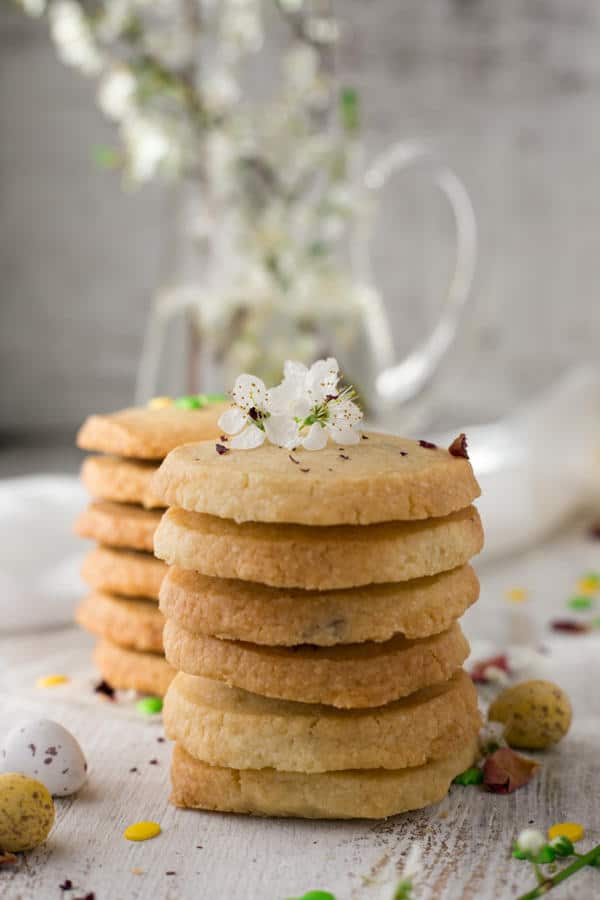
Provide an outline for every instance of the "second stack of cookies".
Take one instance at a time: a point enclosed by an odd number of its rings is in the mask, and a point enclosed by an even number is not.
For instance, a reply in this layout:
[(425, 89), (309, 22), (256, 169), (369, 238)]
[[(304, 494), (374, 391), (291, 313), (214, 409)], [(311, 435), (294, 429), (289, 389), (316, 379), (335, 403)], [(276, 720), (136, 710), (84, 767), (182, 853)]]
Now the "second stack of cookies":
[(315, 817), (380, 817), (434, 803), (445, 794), (453, 777), (472, 763), (479, 720), (474, 686), (461, 668), (469, 649), (457, 620), (478, 597), (478, 580), (468, 562), (483, 546), (480, 520), (472, 502), (480, 493), (468, 461), (433, 447), (395, 437), (371, 434), (350, 448), (330, 446), (318, 452), (286, 451), (268, 444), (254, 451), (227, 451), (211, 442), (180, 447), (168, 456), (153, 481), (152, 490), (169, 508), (155, 535), (155, 553), (172, 566), (161, 586), (160, 605), (167, 622), (163, 639), (168, 662), (179, 671), (168, 692), (165, 707), (166, 731), (176, 742), (172, 768), (173, 800), (179, 806), (247, 813)]
[(162, 636), (164, 621), (157, 604), (159, 588), (166, 571), (165, 564), (153, 557), (153, 537), (163, 511), (161, 501), (153, 494), (150, 483), (160, 461), (175, 447), (187, 441), (218, 436), (217, 418), (223, 407), (214, 403), (195, 409), (189, 397), (190, 408), (179, 408), (171, 398), (159, 398), (160, 403), (89, 417), (78, 433), (78, 447), (98, 453), (83, 461), (81, 480), (93, 499), (75, 523), (76, 534), (97, 543), (84, 560), (82, 576), (91, 589), (79, 606), (76, 615), (79, 624), (98, 638), (94, 658), (101, 675), (114, 689), (132, 689), (145, 693), (163, 695), (175, 674), (164, 658)]

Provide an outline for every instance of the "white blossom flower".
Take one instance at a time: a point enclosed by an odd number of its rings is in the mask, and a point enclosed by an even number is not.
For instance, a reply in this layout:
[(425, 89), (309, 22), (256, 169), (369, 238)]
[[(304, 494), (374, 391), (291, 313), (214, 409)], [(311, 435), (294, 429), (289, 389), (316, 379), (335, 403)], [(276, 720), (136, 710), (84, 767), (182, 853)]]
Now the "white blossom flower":
[(539, 854), (546, 841), (545, 837), (539, 830), (533, 829), (524, 829), (519, 835), (516, 842), (517, 848), (524, 853), (535, 857)]
[(120, 121), (133, 112), (136, 87), (136, 79), (128, 68), (124, 66), (115, 66), (104, 76), (100, 83), (97, 97), (100, 108), (110, 118), (116, 121)]
[(144, 182), (153, 178), (161, 169), (168, 170), (176, 170), (179, 164), (179, 147), (166, 130), (159, 122), (139, 115), (134, 115), (124, 120), (122, 127), (122, 134), (128, 153), (130, 175), (138, 182)]
[(337, 444), (356, 444), (360, 438), (357, 428), (362, 418), (362, 412), (353, 401), (354, 393), (351, 387), (339, 391), (338, 384), (340, 376), (337, 360), (330, 358), (316, 362), (309, 368), (300, 363), (285, 361), (284, 378), (281, 385), (271, 391), (272, 410), (275, 414), (292, 416), (298, 427), (297, 437), (292, 446), (300, 445), (309, 450), (319, 450), (325, 448), (329, 436)]
[(293, 91), (300, 94), (311, 89), (314, 85), (317, 78), (319, 66), (319, 56), (313, 47), (307, 44), (298, 43), (289, 50), (285, 55), (283, 62), (284, 73), (287, 85)]
[(59, 0), (50, 7), (50, 31), (57, 48), (57, 52), (61, 60), (66, 64), (76, 67), (86, 74), (91, 75), (97, 74), (102, 69), (102, 58), (95, 44), (92, 32), (84, 14), (79, 4), (73, 0)]
[(41, 17), (45, 11), (46, 7), (46, 0), (20, 0), (23, 9), (26, 14), (32, 17), (37, 18)]
[(236, 2), (229, 2), (224, 10), (221, 22), (221, 34), (225, 45), (225, 49), (229, 55), (237, 58), (240, 54), (256, 52), (261, 48), (263, 41), (263, 31), (260, 16), (260, 11), (256, 0), (236, 0)]
[(220, 416), (218, 423), (225, 433), (234, 436), (229, 445), (233, 449), (252, 449), (262, 445), (268, 436), (271, 443), (283, 446), (291, 431), (295, 431), (295, 423), (288, 417), (272, 415), (270, 408), (270, 396), (263, 381), (258, 377), (248, 374), (242, 374), (237, 379), (232, 392), (233, 406)]
[(240, 97), (240, 89), (238, 83), (234, 77), (224, 69), (213, 72), (205, 78), (202, 85), (203, 99), (206, 107), (210, 112), (217, 113), (223, 113), (229, 111), (236, 103)]

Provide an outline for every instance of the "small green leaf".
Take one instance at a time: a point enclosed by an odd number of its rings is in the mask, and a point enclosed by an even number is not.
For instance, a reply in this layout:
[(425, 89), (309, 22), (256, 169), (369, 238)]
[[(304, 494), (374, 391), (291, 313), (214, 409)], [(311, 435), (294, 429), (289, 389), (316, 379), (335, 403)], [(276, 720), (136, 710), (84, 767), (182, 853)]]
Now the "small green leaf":
[(553, 848), (549, 845), (545, 845), (541, 850), (535, 860), (536, 863), (541, 864), (546, 864), (554, 862), (556, 858), (556, 854)]

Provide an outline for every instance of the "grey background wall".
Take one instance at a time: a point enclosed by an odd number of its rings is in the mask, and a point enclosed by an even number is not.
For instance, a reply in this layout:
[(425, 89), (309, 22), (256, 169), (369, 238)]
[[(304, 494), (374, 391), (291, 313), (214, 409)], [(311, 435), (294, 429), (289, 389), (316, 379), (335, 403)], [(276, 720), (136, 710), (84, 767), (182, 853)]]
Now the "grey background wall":
[[(343, 63), (348, 79), (360, 86), (368, 144), (374, 151), (396, 137), (431, 136), (470, 187), (481, 227), (481, 253), (475, 299), (458, 348), (447, 365), (437, 401), (444, 419), (490, 420), (576, 362), (597, 357), (600, 327), (597, 287), (600, 275), (600, 120), (600, 5), (593, 0), (370, 0), (346, 0), (338, 5), (344, 26)], [(88, 411), (119, 406), (130, 400), (142, 333), (169, 223), (164, 191), (155, 187), (124, 194), (117, 178), (93, 168), (90, 149), (110, 138), (111, 130), (94, 106), (94, 85), (57, 62), (43, 24), (26, 20), (4, 2), (0, 8), (0, 432), (58, 431), (72, 428)], [(378, 270), (394, 296), (393, 317), (398, 349), (406, 349), (434, 314), (448, 259), (443, 218), (417, 178), (393, 192), (393, 227), (381, 227), (376, 248)]]

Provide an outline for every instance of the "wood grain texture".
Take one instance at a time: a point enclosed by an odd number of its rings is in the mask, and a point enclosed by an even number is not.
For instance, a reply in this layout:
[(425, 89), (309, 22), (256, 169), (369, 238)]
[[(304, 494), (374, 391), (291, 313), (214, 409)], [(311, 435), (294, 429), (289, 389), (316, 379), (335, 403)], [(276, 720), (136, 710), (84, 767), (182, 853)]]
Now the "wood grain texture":
[[(396, 875), (414, 841), (423, 848), (423, 870), (418, 900), (510, 900), (533, 884), (527, 865), (509, 859), (509, 846), (519, 829), (529, 824), (544, 829), (556, 821), (574, 820), (586, 825), (585, 848), (600, 842), (600, 812), (596, 798), (600, 774), (600, 697), (596, 686), (600, 677), (600, 636), (572, 637), (553, 634), (546, 626), (551, 617), (565, 614), (565, 602), (581, 572), (600, 567), (600, 543), (585, 539), (583, 526), (575, 525), (565, 535), (518, 558), (482, 570), (482, 600), (466, 616), (467, 631), (484, 653), (487, 641), (502, 645), (512, 632), (525, 641), (547, 647), (545, 675), (559, 682), (571, 696), (575, 714), (572, 732), (554, 751), (539, 755), (542, 768), (531, 785), (509, 796), (490, 795), (476, 788), (455, 788), (436, 808), (376, 823), (356, 822), (344, 823), (266, 820), (176, 810), (167, 804), (170, 745), (158, 741), (163, 728), (139, 717), (130, 706), (108, 706), (92, 693), (93, 675), (88, 664), (89, 638), (75, 631), (0, 640), (0, 735), (18, 719), (32, 714), (54, 717), (75, 733), (84, 748), (90, 765), (89, 782), (77, 797), (57, 801), (57, 823), (47, 845), (27, 855), (16, 869), (0, 870), (1, 900), (42, 900), (61, 896), (58, 885), (69, 877), (77, 887), (74, 897), (94, 890), (96, 900), (284, 900), (316, 887), (333, 891), (338, 900), (390, 900)], [(579, 900), (600, 895), (600, 871), (590, 870), (578, 875), (553, 894), (557, 900)], [(128, 844), (121, 836), (126, 825), (142, 818), (160, 822), (164, 833), (152, 842)], [(53, 671), (69, 672), (74, 682), (65, 692), (42, 693), (33, 686), (36, 676)], [(507, 589), (523, 585), (532, 592), (528, 606), (509, 606), (504, 598)]]

